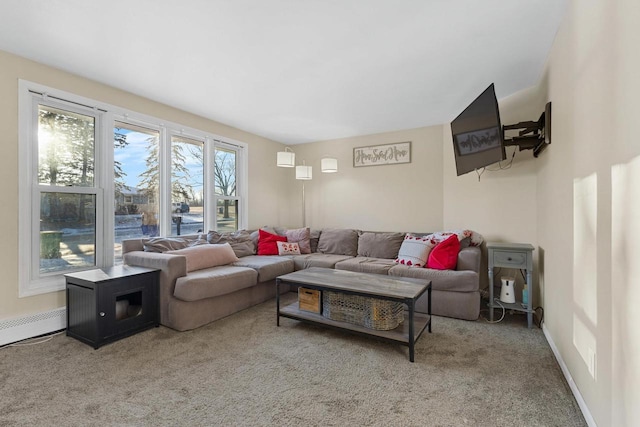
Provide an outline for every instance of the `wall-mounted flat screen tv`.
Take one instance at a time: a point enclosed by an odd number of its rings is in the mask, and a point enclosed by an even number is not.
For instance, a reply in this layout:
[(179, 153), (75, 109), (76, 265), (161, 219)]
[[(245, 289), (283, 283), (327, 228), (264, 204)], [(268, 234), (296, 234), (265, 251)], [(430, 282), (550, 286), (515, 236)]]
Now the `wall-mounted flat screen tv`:
[(503, 140), (503, 133), (499, 113), (497, 100), (493, 83), (484, 91), (461, 113), (451, 122), (456, 168), (458, 176), (500, 161), (506, 158)]

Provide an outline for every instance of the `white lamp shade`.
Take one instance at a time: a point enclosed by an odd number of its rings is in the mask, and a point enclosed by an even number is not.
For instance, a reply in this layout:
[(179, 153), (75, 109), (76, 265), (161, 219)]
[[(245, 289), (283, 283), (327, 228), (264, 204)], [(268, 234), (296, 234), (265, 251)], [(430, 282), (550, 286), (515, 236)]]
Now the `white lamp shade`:
[(321, 172), (326, 173), (334, 173), (338, 171), (338, 163), (337, 159), (333, 158), (322, 158), (321, 161)]
[(312, 166), (300, 165), (296, 167), (296, 179), (301, 180), (311, 180), (312, 178)]
[(277, 152), (277, 166), (280, 167), (294, 167), (295, 165), (295, 153), (290, 151), (285, 151), (281, 152)]

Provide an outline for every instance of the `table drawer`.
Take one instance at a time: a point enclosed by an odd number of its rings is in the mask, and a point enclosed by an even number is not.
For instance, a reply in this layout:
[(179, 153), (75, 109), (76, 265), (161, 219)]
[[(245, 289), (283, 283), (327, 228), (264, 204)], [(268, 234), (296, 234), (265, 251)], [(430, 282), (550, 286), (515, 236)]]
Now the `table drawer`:
[(493, 262), (495, 266), (515, 268), (526, 269), (527, 267), (527, 257), (526, 253), (507, 251), (494, 251), (494, 258)]

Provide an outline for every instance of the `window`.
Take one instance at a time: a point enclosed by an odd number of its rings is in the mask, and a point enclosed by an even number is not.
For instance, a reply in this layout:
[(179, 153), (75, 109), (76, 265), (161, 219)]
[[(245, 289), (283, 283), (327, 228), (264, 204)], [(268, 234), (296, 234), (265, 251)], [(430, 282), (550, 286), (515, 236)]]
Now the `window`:
[(204, 142), (190, 138), (179, 136), (172, 136), (171, 141), (171, 189), (172, 211), (172, 226), (171, 235), (177, 235), (192, 234), (204, 231)]
[(114, 202), (114, 259), (116, 264), (122, 262), (121, 242), (125, 239), (159, 236), (160, 208), (156, 202), (159, 192), (159, 149), (160, 131), (132, 124), (116, 121), (114, 125), (113, 140)]
[(96, 121), (101, 118), (71, 106), (43, 100), (37, 103), (37, 136), (37, 158), (39, 206), (34, 211), (40, 213), (36, 219), (39, 225), (39, 243), (32, 252), (32, 260), (39, 259), (37, 267), (33, 266), (35, 276), (45, 278), (50, 273), (71, 271), (80, 268), (96, 266), (96, 206), (97, 190), (94, 184), (95, 158), (95, 137)]
[(20, 297), (64, 289), (64, 273), (122, 263), (121, 244), (123, 239), (205, 232), (211, 229), (230, 230), (246, 227), (247, 215), (246, 193), (247, 148), (245, 144), (192, 129), (25, 81), (20, 81), (19, 226), (20, 277), (19, 292)]
[(29, 229), (21, 247), (21, 279), (31, 284), (22, 294), (34, 293), (58, 286), (63, 273), (82, 269), (93, 268), (101, 262), (102, 235), (98, 226), (102, 219), (102, 190), (96, 186), (96, 136), (103, 117), (102, 112), (54, 99), (32, 94), (25, 119), (31, 131), (27, 136), (27, 143), (21, 145), (21, 159), (34, 167), (22, 169), (20, 198), (21, 218), (24, 229)]
[(226, 146), (220, 143), (215, 149), (214, 174), (213, 172), (214, 179), (216, 206), (216, 220), (217, 230), (222, 231), (234, 231), (238, 229), (238, 201), (236, 184), (237, 182), (237, 149), (230, 146)]

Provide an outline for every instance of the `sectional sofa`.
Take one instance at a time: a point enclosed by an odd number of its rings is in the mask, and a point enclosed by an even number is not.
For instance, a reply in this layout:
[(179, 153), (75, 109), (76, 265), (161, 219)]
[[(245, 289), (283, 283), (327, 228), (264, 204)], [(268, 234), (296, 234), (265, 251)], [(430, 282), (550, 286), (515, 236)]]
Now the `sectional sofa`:
[[(193, 329), (241, 310), (273, 298), (276, 292), (275, 279), (280, 275), (312, 267), (334, 268), (358, 272), (427, 279), (432, 281), (432, 314), (474, 321), (478, 318), (480, 307), (480, 288), (481, 240), (462, 239), (455, 270), (440, 270), (399, 264), (396, 260), (406, 233), (369, 232), (350, 229), (292, 230), (269, 228), (270, 232), (284, 236), (289, 235), (289, 241), (299, 240), (301, 248), (308, 247), (301, 255), (255, 255), (259, 243), (258, 232), (240, 231), (232, 233), (210, 232), (206, 235), (194, 235), (172, 238), (134, 239), (124, 240), (122, 244), (124, 263), (160, 269), (160, 308), (161, 324), (180, 331)], [(221, 249), (224, 255), (202, 256), (214, 247)], [(417, 311), (426, 311), (426, 301), (419, 301)]]

